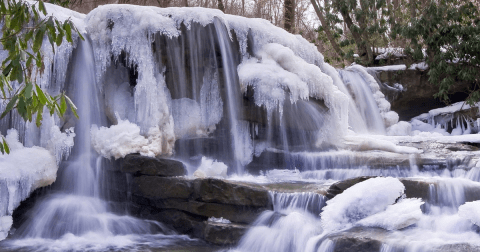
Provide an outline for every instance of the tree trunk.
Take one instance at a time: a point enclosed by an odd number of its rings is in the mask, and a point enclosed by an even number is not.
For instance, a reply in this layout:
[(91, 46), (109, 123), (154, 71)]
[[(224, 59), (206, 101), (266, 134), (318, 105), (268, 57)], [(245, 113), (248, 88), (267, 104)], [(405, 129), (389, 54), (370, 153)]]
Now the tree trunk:
[(223, 0), (217, 0), (218, 5), (218, 9), (222, 11), (223, 12), (225, 12), (225, 9), (223, 4)]
[(367, 44), (367, 41), (363, 41), (362, 38), (362, 34), (359, 33), (353, 28), (354, 26), (353, 22), (348, 12), (345, 12), (341, 11), (341, 14), (354, 39), (359, 51), (359, 56), (364, 57), (366, 56), (368, 63), (372, 63), (369, 61), (370, 56), (368, 55), (372, 55), (373, 58), (373, 54), (371, 50)]
[(417, 0), (410, 0), (410, 8), (411, 18), (416, 18), (416, 1), (419, 1)]
[(284, 26), (285, 30), (289, 31), (289, 32), (293, 33), (295, 29), (295, 5), (294, 1), (296, 0), (285, 0), (284, 3)]
[(184, 7), (189, 7), (188, 2), (188, 0), (184, 0)]
[(325, 17), (319, 7), (316, 1), (317, 0), (311, 0), (311, 2), (318, 17), (319, 18), (322, 25), (324, 31), (327, 37), (338, 56), (341, 57), (343, 56), (343, 52), (338, 44), (335, 39), (332, 33), (331, 34), (331, 29)]
[(242, 11), (241, 9), (242, 16), (245, 16), (245, 0), (242, 0)]

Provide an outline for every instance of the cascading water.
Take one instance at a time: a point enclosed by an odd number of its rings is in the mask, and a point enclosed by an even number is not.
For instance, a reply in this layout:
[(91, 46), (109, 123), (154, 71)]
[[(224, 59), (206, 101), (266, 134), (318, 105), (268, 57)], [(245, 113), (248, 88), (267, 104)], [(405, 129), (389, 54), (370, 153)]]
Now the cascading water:
[[(80, 42), (73, 56), (71, 83), (73, 90), (72, 96), (76, 104), (82, 104), (77, 111), (80, 118), (76, 123), (76, 132), (75, 145), (69, 160), (65, 162), (59, 173), (59, 182), (55, 186), (54, 193), (47, 195), (29, 214), (30, 218), (15, 232), (15, 239), (10, 241), (6, 244), (7, 248), (15, 250), (20, 247), (31, 251), (44, 250), (54, 251), (97, 249), (101, 250), (118, 247), (124, 248), (129, 247), (133, 249), (137, 243), (149, 244), (154, 247), (175, 244), (176, 241), (188, 242), (189, 238), (176, 235), (158, 222), (141, 220), (125, 215), (116, 215), (110, 212), (108, 204), (102, 197), (101, 187), (103, 182), (102, 171), (108, 163), (103, 161), (101, 157), (92, 149), (90, 139), (90, 128), (92, 124), (102, 125), (106, 123), (106, 119), (102, 110), (100, 93), (96, 84), (94, 69), (85, 66), (93, 66), (93, 51), (88, 39)], [(163, 241), (155, 242), (159, 237)]]

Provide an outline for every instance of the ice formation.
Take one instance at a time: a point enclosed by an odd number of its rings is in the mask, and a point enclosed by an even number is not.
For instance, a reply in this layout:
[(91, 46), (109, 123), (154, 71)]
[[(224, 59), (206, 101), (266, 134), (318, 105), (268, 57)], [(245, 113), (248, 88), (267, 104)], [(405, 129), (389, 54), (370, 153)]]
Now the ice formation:
[(321, 214), (322, 225), (325, 231), (329, 232), (349, 228), (359, 221), (367, 217), (386, 210), (389, 205), (391, 205), (403, 194), (405, 187), (398, 179), (390, 177), (379, 177), (372, 178), (354, 185), (332, 199), (328, 201)]
[(29, 148), (24, 147), (18, 140), (18, 133), (15, 129), (10, 129), (5, 138), (10, 148), (10, 154), (0, 154), (0, 240), (6, 237), (11, 225), (11, 216), (15, 208), (25, 199), (29, 196), (32, 191), (38, 188), (52, 184), (56, 179), (56, 173), (58, 168), (55, 157), (48, 150), (36, 146)]
[(215, 161), (206, 157), (202, 157), (201, 163), (197, 170), (193, 173), (194, 177), (199, 178), (214, 177), (223, 178), (227, 177), (227, 171), (228, 167), (224, 163)]
[(423, 214), (420, 207), (425, 203), (420, 199), (413, 198), (412, 199), (404, 199), (400, 201), (395, 204), (388, 206), (385, 211), (374, 214), (367, 217), (357, 222), (356, 225), (371, 227), (378, 227), (383, 228), (387, 230), (396, 230), (404, 228), (414, 224), (418, 222), (421, 218)]
[(207, 221), (211, 222), (225, 224), (230, 224), (231, 222), (231, 221), (222, 217), (219, 218), (211, 217), (207, 219), (209, 220)]
[(458, 214), (463, 218), (467, 219), (473, 223), (474, 224), (480, 227), (480, 201), (474, 201), (472, 202), (468, 202), (460, 206), (458, 210)]
[(108, 128), (103, 126), (99, 127), (96, 125), (92, 125), (91, 132), (91, 139), (92, 147), (105, 158), (109, 158), (113, 157), (116, 159), (120, 158), (132, 153), (140, 153), (141, 155), (153, 157), (163, 153), (162, 150), (161, 139), (162, 135), (158, 128), (158, 127), (151, 128), (145, 136), (141, 135), (139, 126), (126, 120), (119, 119), (117, 125), (113, 125)]

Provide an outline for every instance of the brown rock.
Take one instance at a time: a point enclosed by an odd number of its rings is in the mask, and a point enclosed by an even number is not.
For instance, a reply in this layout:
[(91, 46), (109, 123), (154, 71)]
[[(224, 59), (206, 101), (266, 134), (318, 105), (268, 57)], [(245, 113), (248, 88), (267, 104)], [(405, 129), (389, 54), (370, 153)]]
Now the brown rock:
[(218, 223), (210, 222), (206, 222), (204, 234), (204, 240), (210, 243), (217, 245), (234, 245), (238, 243), (242, 236), (247, 232), (248, 226), (246, 225), (235, 224), (229, 223), (231, 224)]
[(186, 169), (182, 162), (174, 160), (159, 158), (154, 158), (150, 157), (142, 156), (138, 154), (130, 154), (118, 162), (120, 162), (120, 169), (122, 172), (134, 174), (132, 175), (137, 176), (141, 175), (160, 176), (165, 177), (178, 176), (182, 176), (186, 175)]

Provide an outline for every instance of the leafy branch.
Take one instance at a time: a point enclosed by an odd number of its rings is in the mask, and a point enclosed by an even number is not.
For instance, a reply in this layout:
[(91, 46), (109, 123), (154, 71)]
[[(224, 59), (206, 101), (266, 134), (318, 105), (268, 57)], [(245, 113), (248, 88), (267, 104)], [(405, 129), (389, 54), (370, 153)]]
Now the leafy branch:
[[(0, 115), (1, 120), (14, 109), (26, 121), (32, 122), (35, 118), (36, 125), (40, 127), (45, 107), (49, 111), (50, 115), (57, 114), (63, 118), (69, 106), (73, 114), (78, 118), (75, 106), (69, 97), (63, 92), (58, 95), (53, 96), (42, 90), (33, 77), (43, 73), (45, 67), (41, 49), (46, 36), (55, 54), (55, 47), (61, 45), (64, 40), (73, 44), (72, 30), (84, 41), (83, 37), (72, 21), (68, 19), (62, 22), (52, 15), (48, 16), (44, 2), (40, 0), (34, 3), (18, 0), (0, 1), (0, 21), (2, 25), (2, 35), (0, 42), (4, 50), (8, 52), (7, 56), (2, 62), (0, 76), (0, 99), (8, 102)], [(5, 139), (1, 139), (0, 152), (9, 154), (9, 149)]]

